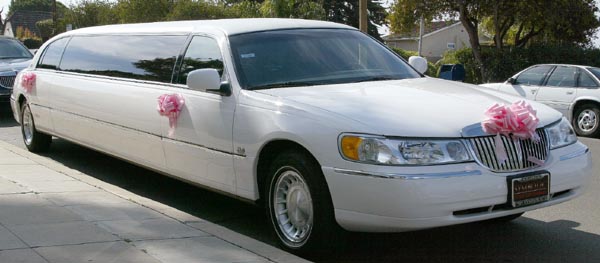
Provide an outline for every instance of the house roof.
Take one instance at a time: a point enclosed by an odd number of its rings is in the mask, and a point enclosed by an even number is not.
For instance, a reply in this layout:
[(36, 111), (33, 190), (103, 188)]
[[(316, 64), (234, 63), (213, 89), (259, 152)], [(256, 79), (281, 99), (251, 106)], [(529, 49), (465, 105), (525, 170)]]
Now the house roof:
[(36, 25), (37, 22), (43, 20), (52, 19), (52, 12), (34, 11), (16, 11), (10, 16), (6, 19), (6, 23), (10, 22), (11, 27), (12, 31), (16, 33), (18, 27), (22, 27), (28, 29), (36, 35), (39, 36), (41, 35), (39, 30)]
[[(426, 24), (424, 31), (424, 36), (432, 34), (436, 32), (441, 31), (456, 25), (458, 25), (461, 23), (458, 21), (437, 21)], [(406, 33), (394, 34), (384, 37), (385, 40), (389, 40), (412, 39), (417, 39), (419, 36), (419, 27), (417, 24), (410, 32)]]

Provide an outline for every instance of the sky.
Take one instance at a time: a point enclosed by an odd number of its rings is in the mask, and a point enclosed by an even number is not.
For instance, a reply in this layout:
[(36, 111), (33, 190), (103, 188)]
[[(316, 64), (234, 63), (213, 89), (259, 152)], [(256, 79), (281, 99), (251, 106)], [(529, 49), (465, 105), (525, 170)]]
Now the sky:
[[(5, 18), (5, 15), (8, 10), (8, 6), (9, 6), (11, 0), (0, 0), (0, 9), (4, 7), (4, 12), (2, 15), (3, 18)], [(600, 48), (600, 30), (598, 30), (593, 39), (594, 46)], [(67, 6), (68, 6), (73, 3), (75, 3), (79, 0), (57, 0), (60, 2)], [(600, 7), (600, 0), (596, 0), (596, 5)], [(387, 3), (391, 2), (391, 0), (384, 0), (384, 2), (388, 2)], [(384, 33), (381, 30), (380, 31), (380, 33)], [(596, 15), (600, 16), (600, 13)]]

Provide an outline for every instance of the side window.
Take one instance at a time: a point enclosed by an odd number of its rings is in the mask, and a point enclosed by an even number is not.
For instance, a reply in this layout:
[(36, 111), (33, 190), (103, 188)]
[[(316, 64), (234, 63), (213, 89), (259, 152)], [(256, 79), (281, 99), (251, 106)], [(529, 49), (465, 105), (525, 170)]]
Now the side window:
[(546, 86), (563, 87), (576, 87), (576, 68), (574, 67), (558, 66), (552, 73), (548, 79)]
[(517, 78), (515, 84), (518, 85), (541, 85), (541, 83), (548, 72), (551, 68), (551, 66), (538, 66), (525, 71), (520, 74)]
[(60, 68), (66, 71), (107, 76), (171, 83), (173, 71), (178, 53), (188, 36), (126, 35), (105, 35), (103, 36), (89, 36), (73, 37), (66, 49)]
[(63, 38), (58, 40), (57, 40), (50, 44), (48, 46), (45, 50), (43, 56), (38, 64), (37, 68), (58, 69), (64, 49), (70, 38)]
[(594, 79), (586, 72), (582, 70), (580, 70), (578, 81), (578, 86), (580, 87), (589, 88), (594, 87), (598, 87), (598, 85)]
[(186, 84), (188, 73), (194, 70), (206, 68), (212, 68), (217, 69), (221, 77), (223, 76), (223, 67), (224, 69), (223, 61), (220, 49), (216, 41), (211, 38), (199, 36), (195, 36), (192, 40), (185, 54), (177, 81), (179, 84)]

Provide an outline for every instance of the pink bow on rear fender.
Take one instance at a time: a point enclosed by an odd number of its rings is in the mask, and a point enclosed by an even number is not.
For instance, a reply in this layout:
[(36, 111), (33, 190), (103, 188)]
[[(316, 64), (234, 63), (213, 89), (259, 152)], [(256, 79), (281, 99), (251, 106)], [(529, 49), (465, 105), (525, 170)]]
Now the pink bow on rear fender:
[(31, 72), (27, 72), (23, 74), (21, 78), (21, 85), (25, 92), (27, 93), (31, 93), (35, 85), (36, 77), (35, 73)]
[[(508, 158), (501, 136), (504, 135), (508, 137), (511, 133), (514, 139), (519, 139), (523, 140), (530, 139), (538, 143), (540, 139), (535, 131), (539, 121), (536, 115), (536, 111), (526, 101), (518, 101), (509, 106), (496, 103), (486, 110), (485, 114), (487, 117), (481, 124), (483, 131), (489, 134), (496, 134), (495, 143), (495, 152), (499, 162), (504, 163)], [(526, 160), (543, 166), (544, 161), (529, 155)], [(520, 144), (514, 144), (518, 146)]]
[(170, 127), (168, 136), (170, 137), (173, 136), (175, 128), (176, 128), (177, 120), (184, 105), (185, 101), (183, 97), (179, 94), (162, 94), (158, 99), (158, 106), (157, 108), (158, 112), (161, 116), (165, 116), (169, 118), (169, 123)]

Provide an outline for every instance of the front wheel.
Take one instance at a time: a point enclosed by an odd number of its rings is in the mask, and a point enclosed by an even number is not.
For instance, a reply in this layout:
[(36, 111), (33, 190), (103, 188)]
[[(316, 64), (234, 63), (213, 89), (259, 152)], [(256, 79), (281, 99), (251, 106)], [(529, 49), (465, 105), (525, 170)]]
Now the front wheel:
[(267, 191), (268, 197), (266, 208), (272, 227), (280, 243), (286, 250), (297, 253), (314, 252), (331, 246), (333, 242), (339, 242), (331, 237), (339, 232), (339, 226), (335, 222), (331, 198), (327, 186), (320, 168), (315, 160), (305, 154), (294, 152), (288, 152), (280, 155), (275, 159), (270, 169)]
[(578, 107), (577, 108), (573, 117), (573, 124), (575, 131), (579, 136), (592, 137), (600, 137), (599, 120), (600, 122), (600, 111), (595, 104), (585, 104)]
[(36, 131), (33, 115), (28, 104), (24, 102), (21, 108), (21, 130), (23, 138), (25, 145), (29, 151), (34, 152), (42, 152), (47, 150), (50, 146), (52, 137), (49, 135)]

